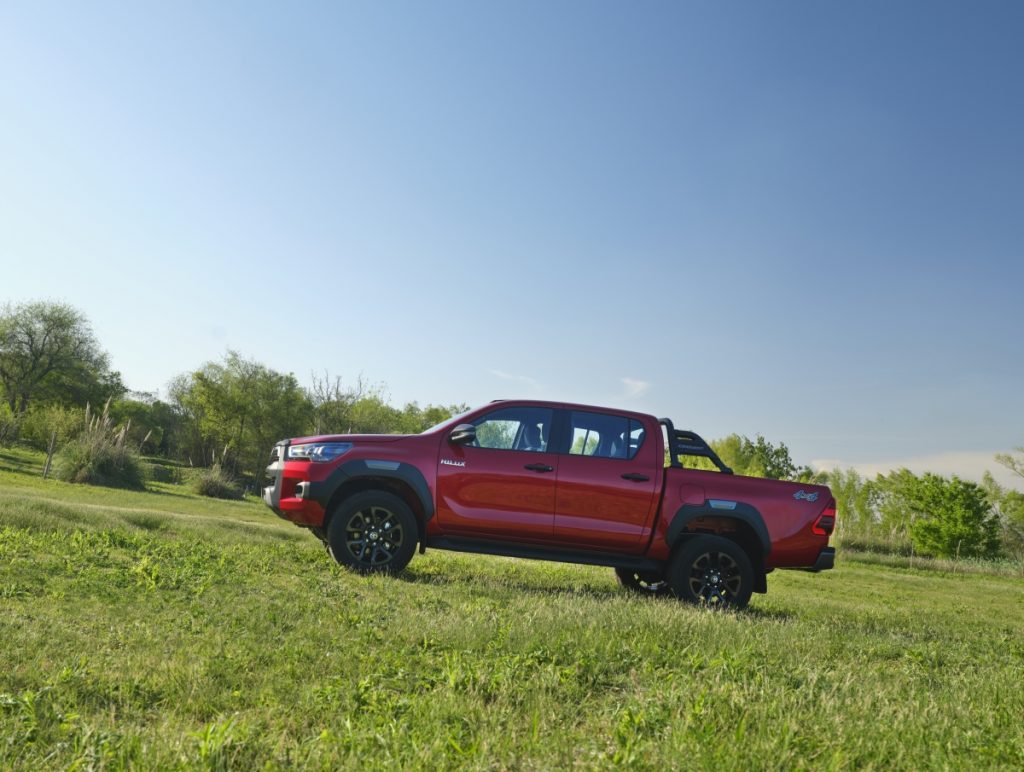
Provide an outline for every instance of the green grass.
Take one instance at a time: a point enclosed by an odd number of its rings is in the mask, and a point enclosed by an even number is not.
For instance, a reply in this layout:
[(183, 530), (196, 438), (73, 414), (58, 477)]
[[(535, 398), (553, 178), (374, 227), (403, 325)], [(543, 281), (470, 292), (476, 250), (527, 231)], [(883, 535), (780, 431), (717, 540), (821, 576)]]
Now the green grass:
[(279, 520), (257, 503), (207, 500), (170, 485), (152, 485), (153, 493), (105, 490), (36, 479), (37, 456), (3, 450), (0, 464), (0, 768), (312, 767), (531, 768), (589, 767), (682, 768), (1021, 768), (1024, 760), (1024, 584), (1019, 577), (930, 566), (899, 567), (840, 557), (837, 570), (819, 575), (777, 571), (746, 613), (719, 613), (623, 594), (608, 570), (429, 552), (398, 578), (357, 577), (336, 567), (313, 537)]

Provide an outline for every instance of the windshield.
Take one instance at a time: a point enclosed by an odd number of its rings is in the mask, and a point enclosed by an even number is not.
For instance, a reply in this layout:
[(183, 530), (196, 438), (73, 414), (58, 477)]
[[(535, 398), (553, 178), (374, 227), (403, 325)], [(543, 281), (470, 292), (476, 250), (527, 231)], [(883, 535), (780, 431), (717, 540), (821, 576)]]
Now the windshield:
[(420, 433), (425, 434), (430, 433), (444, 428), (448, 426), (453, 426), (461, 422), (463, 418), (474, 410), (469, 410), (437, 423)]

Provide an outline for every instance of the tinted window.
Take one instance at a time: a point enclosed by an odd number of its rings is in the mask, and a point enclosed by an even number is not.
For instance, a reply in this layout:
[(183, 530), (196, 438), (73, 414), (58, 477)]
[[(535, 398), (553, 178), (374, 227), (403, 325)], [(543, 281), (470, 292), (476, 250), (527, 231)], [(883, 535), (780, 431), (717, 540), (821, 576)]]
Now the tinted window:
[(541, 452), (547, 451), (550, 438), (553, 410), (545, 408), (523, 407), (508, 407), (489, 413), (473, 422), (476, 427), (476, 440), (471, 446), (495, 449)]
[(642, 424), (637, 420), (619, 416), (581, 411), (572, 411), (570, 415), (570, 438), (569, 453), (573, 455), (582, 455), (606, 458), (631, 459), (635, 456), (644, 439), (644, 430)]

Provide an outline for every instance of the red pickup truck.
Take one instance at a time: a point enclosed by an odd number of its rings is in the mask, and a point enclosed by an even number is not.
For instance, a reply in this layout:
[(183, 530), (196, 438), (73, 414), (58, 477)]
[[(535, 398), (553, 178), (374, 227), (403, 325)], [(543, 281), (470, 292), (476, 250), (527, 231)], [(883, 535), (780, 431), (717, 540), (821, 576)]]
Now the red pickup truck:
[[(684, 600), (716, 606), (744, 607), (754, 592), (766, 592), (766, 574), (779, 567), (817, 571), (833, 567), (835, 550), (827, 545), (836, 517), (835, 501), (827, 487), (735, 475), (695, 432), (676, 430), (671, 421), (628, 411), (561, 403), (517, 400), (497, 401), (453, 418), (418, 435), (334, 435), (282, 440), (273, 449), (263, 499), (276, 514), (316, 533), (339, 563), (361, 572), (397, 572), (404, 568), (417, 550), (432, 548), (613, 567), (624, 587), (653, 594), (671, 593)], [(686, 469), (679, 460), (685, 456), (707, 457), (718, 471)]]

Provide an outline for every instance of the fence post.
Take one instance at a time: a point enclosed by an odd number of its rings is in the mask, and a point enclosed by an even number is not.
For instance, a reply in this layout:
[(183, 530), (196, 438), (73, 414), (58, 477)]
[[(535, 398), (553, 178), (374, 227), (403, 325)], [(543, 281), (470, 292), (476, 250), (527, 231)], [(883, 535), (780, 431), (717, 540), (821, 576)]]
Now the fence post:
[(55, 429), (52, 433), (47, 453), (47, 456), (43, 472), (43, 478), (46, 480), (50, 471), (52, 460), (54, 453), (57, 434)]

